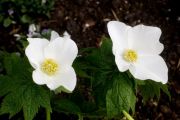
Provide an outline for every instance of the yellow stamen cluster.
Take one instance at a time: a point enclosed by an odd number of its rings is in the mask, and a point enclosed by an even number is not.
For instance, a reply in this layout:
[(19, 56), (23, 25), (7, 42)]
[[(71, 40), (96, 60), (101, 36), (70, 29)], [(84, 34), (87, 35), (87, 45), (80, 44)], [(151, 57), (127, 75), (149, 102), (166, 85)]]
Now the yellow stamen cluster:
[(125, 51), (123, 56), (126, 61), (129, 62), (136, 62), (136, 61), (138, 57), (136, 51), (129, 49)]
[(45, 60), (44, 61), (41, 65), (41, 70), (45, 73), (50, 76), (54, 75), (57, 71), (58, 69), (58, 64), (56, 63), (57, 62), (52, 59), (47, 59)]

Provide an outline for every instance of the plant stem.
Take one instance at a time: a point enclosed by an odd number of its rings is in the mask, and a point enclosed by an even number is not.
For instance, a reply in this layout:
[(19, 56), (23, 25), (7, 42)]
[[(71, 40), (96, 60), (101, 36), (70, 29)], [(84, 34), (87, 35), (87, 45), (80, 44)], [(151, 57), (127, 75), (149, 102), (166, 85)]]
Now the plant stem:
[(80, 114), (78, 114), (78, 118), (80, 119), (77, 120), (83, 120), (83, 116)]
[(46, 109), (46, 120), (51, 120), (51, 114), (49, 109)]
[(124, 110), (122, 111), (125, 117), (129, 120), (135, 120), (128, 114), (130, 113), (128, 113)]

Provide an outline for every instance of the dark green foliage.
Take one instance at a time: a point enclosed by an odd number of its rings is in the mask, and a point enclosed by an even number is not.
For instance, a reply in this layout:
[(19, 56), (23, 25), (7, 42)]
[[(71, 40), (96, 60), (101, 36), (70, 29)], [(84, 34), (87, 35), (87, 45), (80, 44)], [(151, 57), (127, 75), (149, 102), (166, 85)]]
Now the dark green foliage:
[(78, 105), (77, 105), (73, 102), (67, 99), (61, 99), (57, 98), (59, 99), (54, 99), (53, 103), (54, 109), (54, 110), (62, 112), (62, 111), (67, 112), (74, 113), (78, 114), (76, 113), (81, 113), (81, 111)]
[(23, 109), (24, 117), (25, 120), (32, 120), (38, 111), (38, 110), (40, 106), (44, 108), (49, 109), (51, 112), (50, 99), (50, 91), (42, 87), (44, 86), (39, 86), (33, 83), (31, 76), (32, 76), (32, 71), (30, 66), (27, 60), (26, 59), (16, 55), (17, 54), (12, 54), (10, 55), (8, 54), (4, 56), (4, 65), (6, 73), (6, 75), (1, 75), (0, 78), (0, 96), (4, 96), (3, 102), (2, 102), (0, 110), (0, 114), (8, 113), (10, 114), (10, 118), (20, 111), (22, 109)]
[(1, 0), (0, 3), (0, 23), (3, 23), (4, 27), (7, 27), (11, 25), (11, 24), (22, 23), (32, 23), (37, 17), (42, 16), (50, 17), (50, 12), (52, 9), (54, 5), (54, 0), (46, 0), (46, 2), (44, 3), (42, 3), (42, 0)]
[(168, 86), (165, 84), (160, 83), (149, 80), (145, 80), (147, 81), (141, 81), (141, 83), (138, 82), (137, 85), (138, 83), (138, 87), (145, 103), (146, 102), (151, 98), (152, 98), (156, 97), (159, 101), (160, 95), (160, 90), (162, 90), (167, 96), (168, 94), (169, 99), (171, 99), (170, 92), (168, 90)]
[[(136, 100), (134, 92), (134, 80), (128, 77), (127, 73), (120, 73), (116, 66), (114, 59), (114, 55), (112, 53), (112, 43), (110, 39), (104, 38), (103, 37), (102, 45), (98, 48), (83, 50), (82, 55), (82, 57), (79, 57), (77, 61), (75, 61), (74, 65), (78, 75), (81, 77), (87, 76), (89, 76), (85, 78), (89, 78), (91, 82), (92, 93), (96, 103), (99, 108), (99, 111), (103, 111), (103, 109), (107, 109), (107, 115), (110, 117), (114, 117), (121, 114), (123, 109), (124, 110), (129, 111), (130, 109), (134, 111), (135, 107), (135, 102)], [(80, 74), (77, 72), (80, 71), (80, 70), (84, 72)]]
[(5, 19), (4, 18), (3, 25), (4, 27), (8, 27), (11, 23), (12, 25), (12, 21), (9, 17)]
[(115, 116), (120, 115), (120, 114), (123, 110), (128, 111), (131, 109), (134, 113), (135, 111), (135, 109), (136, 97), (134, 93), (133, 84), (132, 80), (128, 78), (129, 77), (125, 74), (119, 74), (115, 76), (114, 76), (113, 80), (114, 78), (113, 84), (111, 89), (109, 89), (106, 95), (106, 101), (107, 113), (109, 117), (111, 117)]

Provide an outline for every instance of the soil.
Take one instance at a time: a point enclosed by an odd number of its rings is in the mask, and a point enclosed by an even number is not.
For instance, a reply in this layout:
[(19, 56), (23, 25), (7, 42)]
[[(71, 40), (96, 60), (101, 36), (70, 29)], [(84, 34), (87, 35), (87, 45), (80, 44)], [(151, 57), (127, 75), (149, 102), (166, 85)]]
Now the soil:
[[(159, 101), (151, 100), (144, 106), (141, 100), (141, 97), (139, 97), (136, 107), (136, 112), (135, 119), (140, 120), (180, 120), (180, 56), (180, 12), (180, 8), (177, 0), (56, 0), (55, 7), (51, 14), (51, 19), (49, 20), (41, 18), (38, 18), (38, 24), (44, 28), (50, 28), (59, 32), (62, 33), (67, 30), (70, 35), (72, 39), (77, 43), (79, 48), (90, 47), (94, 47), (98, 45), (102, 36), (107, 36), (108, 38), (107, 28), (106, 26), (108, 21), (113, 20), (118, 20), (123, 22), (129, 25), (134, 26), (138, 24), (143, 24), (147, 25), (160, 27), (162, 31), (162, 35), (160, 40), (164, 45), (164, 50), (162, 55), (166, 62), (169, 70), (169, 81), (168, 83), (172, 98), (169, 100), (167, 96), (162, 93)], [(15, 45), (18, 44), (10, 34), (9, 36), (10, 31), (4, 28), (0, 29), (0, 47), (3, 46), (7, 51), (16, 50)]]

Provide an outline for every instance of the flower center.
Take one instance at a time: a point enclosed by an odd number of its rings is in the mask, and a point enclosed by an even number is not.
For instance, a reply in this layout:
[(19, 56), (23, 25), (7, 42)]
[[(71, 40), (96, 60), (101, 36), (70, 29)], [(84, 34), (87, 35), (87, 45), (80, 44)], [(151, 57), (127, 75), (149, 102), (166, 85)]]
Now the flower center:
[(57, 72), (58, 68), (58, 64), (56, 63), (57, 62), (52, 59), (48, 59), (44, 60), (44, 61), (41, 65), (41, 70), (48, 75), (50, 75), (50, 76), (55, 74)]
[(136, 62), (138, 56), (137, 55), (136, 51), (129, 49), (125, 51), (123, 56), (126, 61), (131, 62)]

